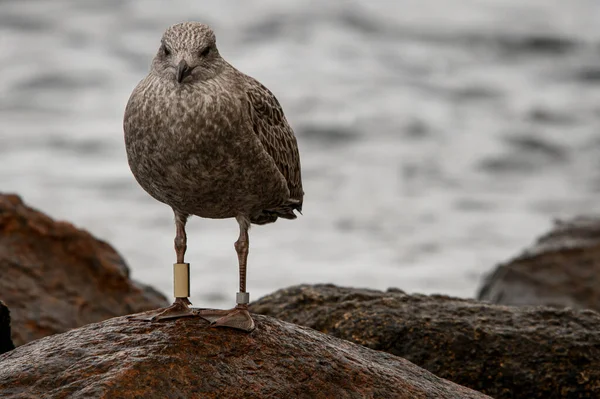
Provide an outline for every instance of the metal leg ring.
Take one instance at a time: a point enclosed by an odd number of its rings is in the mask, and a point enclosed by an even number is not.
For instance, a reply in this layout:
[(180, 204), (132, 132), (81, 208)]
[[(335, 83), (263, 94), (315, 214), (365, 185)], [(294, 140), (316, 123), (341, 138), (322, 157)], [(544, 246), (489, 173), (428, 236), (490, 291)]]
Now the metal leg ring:
[(236, 295), (236, 302), (239, 304), (249, 304), (250, 300), (250, 296), (248, 292), (238, 292)]

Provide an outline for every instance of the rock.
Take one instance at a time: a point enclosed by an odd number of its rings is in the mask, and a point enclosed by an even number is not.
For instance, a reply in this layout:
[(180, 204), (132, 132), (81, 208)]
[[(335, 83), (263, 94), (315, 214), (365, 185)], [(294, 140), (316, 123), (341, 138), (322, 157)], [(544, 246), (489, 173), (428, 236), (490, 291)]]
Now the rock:
[(281, 290), (260, 299), (251, 305), (252, 311), (273, 316), (318, 330), (368, 347), (403, 357), (441, 377), (482, 392), (497, 399), (510, 398), (600, 398), (600, 314), (589, 310), (582, 311), (536, 307), (508, 307), (443, 296), (408, 295), (399, 290), (392, 289), (385, 292), (373, 290), (336, 287), (332, 285), (301, 285)]
[(504, 305), (542, 305), (600, 310), (600, 217), (580, 217), (570, 221), (557, 222), (553, 230), (539, 239), (535, 245), (520, 256), (505, 264), (498, 266), (496, 270), (487, 277), (478, 295), (478, 299)]
[(14, 345), (11, 339), (10, 314), (8, 307), (0, 300), (0, 354), (7, 352), (14, 349)]
[(13, 341), (18, 346), (32, 340), (112, 317), (156, 308), (168, 304), (163, 295), (152, 289), (132, 281), (129, 277), (129, 271), (123, 259), (111, 246), (66, 222), (59, 222), (25, 205), (16, 195), (0, 195), (0, 293), (7, 306), (11, 309)]
[(484, 395), (435, 376), (402, 358), (368, 349), (312, 330), (263, 316), (256, 316), (257, 329), (250, 334), (228, 329), (210, 328), (202, 319), (190, 318), (154, 323), (131, 321), (121, 317), (51, 336), (22, 346), (0, 357), (0, 396), (4, 399), (29, 398), (173, 398), (412, 398), (489, 398)]

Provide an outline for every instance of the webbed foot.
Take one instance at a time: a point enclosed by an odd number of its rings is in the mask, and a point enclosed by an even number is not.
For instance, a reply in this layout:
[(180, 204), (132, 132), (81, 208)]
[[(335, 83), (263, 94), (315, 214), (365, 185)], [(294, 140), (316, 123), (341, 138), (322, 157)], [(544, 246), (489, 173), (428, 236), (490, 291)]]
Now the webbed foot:
[(191, 303), (188, 298), (177, 298), (172, 305), (166, 308), (158, 309), (151, 314), (146, 316), (132, 316), (128, 318), (131, 320), (145, 321), (152, 322), (174, 319), (185, 317), (198, 317), (197, 311), (190, 307)]
[(234, 308), (229, 310), (205, 309), (200, 309), (195, 312), (201, 317), (211, 322), (211, 326), (216, 327), (227, 327), (236, 329), (247, 332), (252, 332), (255, 328), (255, 324), (248, 310), (248, 305), (238, 305)]

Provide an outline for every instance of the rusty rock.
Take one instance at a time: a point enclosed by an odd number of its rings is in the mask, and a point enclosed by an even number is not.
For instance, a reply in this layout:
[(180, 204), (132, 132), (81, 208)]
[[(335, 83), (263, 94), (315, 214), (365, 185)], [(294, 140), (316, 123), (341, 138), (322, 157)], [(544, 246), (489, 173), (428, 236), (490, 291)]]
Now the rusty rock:
[(512, 261), (498, 266), (486, 279), (478, 295), (479, 299), (499, 304), (512, 305), (544, 305), (558, 307), (571, 307), (579, 309), (589, 309), (600, 310), (600, 217), (580, 217), (569, 221), (558, 221), (551, 232), (540, 238), (534, 246)]
[(394, 288), (385, 292), (373, 290), (337, 287), (332, 285), (303, 285), (280, 290), (251, 304), (252, 311), (313, 328), (367, 347), (401, 356), (441, 377), (484, 393), (497, 399), (522, 398), (600, 398), (600, 316), (597, 312), (537, 307), (508, 307), (437, 295), (408, 295)]
[(204, 398), (382, 398), (407, 399), (432, 398), (481, 399), (489, 397), (435, 376), (404, 359), (385, 353), (376, 351), (305, 328), (264, 316), (256, 315), (257, 329), (249, 334), (233, 330), (212, 328), (202, 319), (190, 318), (173, 321), (152, 323), (128, 320), (122, 317), (86, 326), (24, 345), (0, 357), (0, 396), (4, 399), (29, 398), (157, 398), (184, 399)]
[(162, 294), (149, 287), (136, 283), (129, 278), (129, 271), (123, 259), (111, 246), (69, 223), (56, 221), (24, 204), (17, 195), (0, 195), (0, 297), (11, 310), (13, 342), (18, 345), (49, 335), (65, 331), (75, 327), (121, 315), (143, 311), (166, 305), (167, 301)]

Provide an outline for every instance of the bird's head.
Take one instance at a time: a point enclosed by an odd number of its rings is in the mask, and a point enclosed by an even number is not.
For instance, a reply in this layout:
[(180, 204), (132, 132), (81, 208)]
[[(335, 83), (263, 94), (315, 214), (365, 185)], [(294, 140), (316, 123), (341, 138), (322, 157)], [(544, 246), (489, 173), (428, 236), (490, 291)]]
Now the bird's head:
[(219, 73), (224, 63), (218, 52), (214, 33), (209, 26), (195, 22), (184, 22), (169, 27), (163, 35), (160, 47), (152, 63), (152, 71), (162, 78), (168, 79), (181, 84), (200, 81), (210, 79)]

